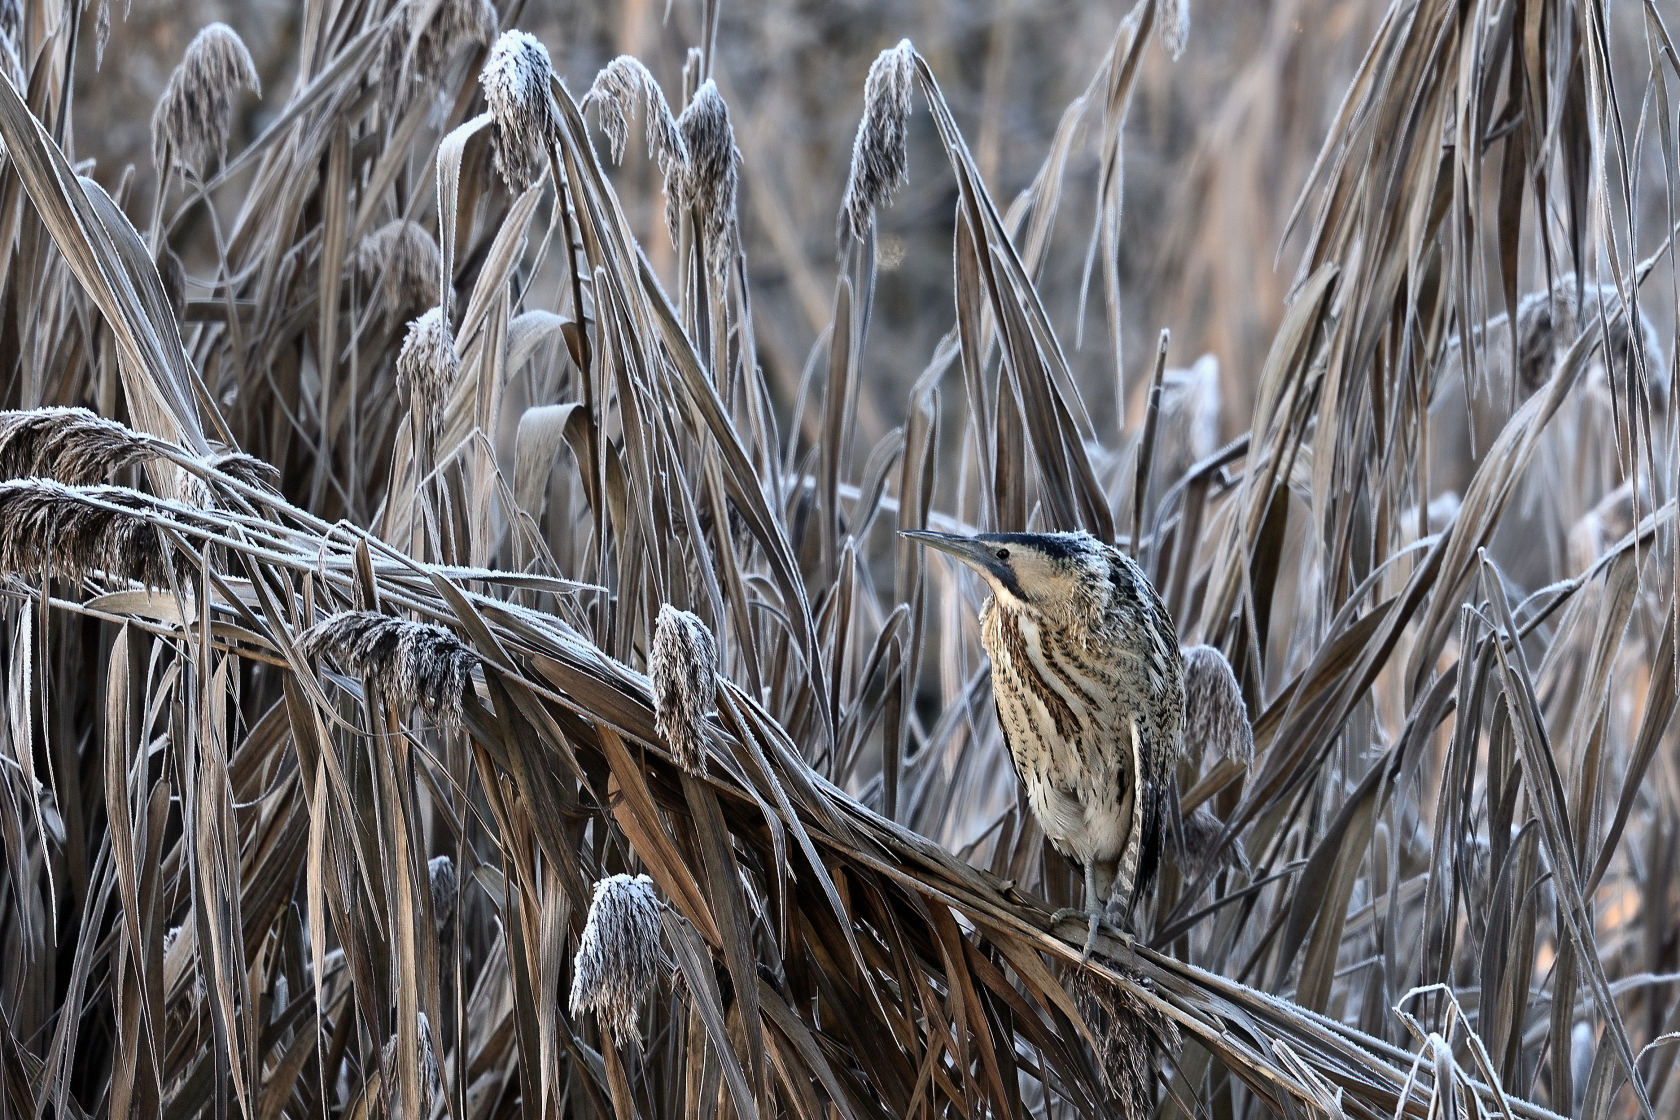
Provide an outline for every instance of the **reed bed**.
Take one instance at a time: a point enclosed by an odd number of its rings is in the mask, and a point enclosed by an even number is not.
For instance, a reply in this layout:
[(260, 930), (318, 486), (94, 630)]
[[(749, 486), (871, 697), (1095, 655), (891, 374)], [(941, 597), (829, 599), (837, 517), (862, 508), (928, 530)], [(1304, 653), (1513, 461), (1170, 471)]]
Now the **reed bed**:
[[(1206, 20), (1182, 0), (1135, 2), (1022, 194), (997, 199), (929, 60), (906, 38), (860, 74), (826, 327), (793, 385), (765, 372), (745, 250), (741, 156), (712, 3), (676, 86), (626, 55), (595, 74), (562, 74), (513, 3), (302, 0), (296, 81), (249, 144), (229, 148), (231, 111), (262, 95), (246, 46), (222, 24), (194, 38), (152, 117), (154, 162), (108, 193), (69, 155), (77, 37), (111, 15), (44, 0), (0, 15), (14, 73), (0, 74), (0, 606), (5, 663), (0, 779), (0, 1112), (23, 1116), (454, 1117), (1382, 1116), (1672, 1116), (1680, 1001), (1675, 515), (1673, 171), (1680, 73), (1662, 8), (1639, 8), (1640, 61), (1611, 45), (1629, 18), (1599, 0), (1394, 0), (1378, 21), (1292, 219), (1301, 250), (1285, 314), (1252, 372), (1155, 344), (1153, 377), (1134, 383), (1119, 249), (1142, 218), (1125, 203), (1127, 116), (1143, 68), (1191, 58)], [(1084, 964), (1076, 878), (1027, 813), (999, 735), (975, 625), (980, 589), (897, 534), (898, 530), (1085, 529), (1132, 552), (1162, 591), (1186, 648), (1191, 705), (1162, 882), (1128, 938), (1105, 934)], [(873, 364), (883, 216), (906, 181), (946, 184), (951, 285), (917, 313), (946, 331), (908, 386)], [(1040, 281), (1068, 253), (1091, 308), (1078, 360)], [(632, 220), (615, 167), (641, 141), (659, 175), (664, 222)], [(930, 124), (945, 164), (912, 163), (911, 135)], [(859, 408), (902, 421), (874, 443), (860, 438)], [(1661, 229), (1641, 220), (1652, 193), (1670, 201)], [(1067, 153), (1089, 136), (1091, 183)]]

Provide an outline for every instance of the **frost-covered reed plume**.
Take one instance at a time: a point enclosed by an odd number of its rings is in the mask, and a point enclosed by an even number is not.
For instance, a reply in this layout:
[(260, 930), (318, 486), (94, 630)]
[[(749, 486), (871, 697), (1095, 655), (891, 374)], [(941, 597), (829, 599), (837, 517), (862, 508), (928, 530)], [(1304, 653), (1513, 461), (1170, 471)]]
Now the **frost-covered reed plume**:
[(850, 238), (863, 239), (874, 219), (874, 213), (907, 178), (908, 130), (916, 53), (909, 39), (903, 39), (895, 46), (881, 52), (871, 66), (865, 81), (865, 110), (855, 138), (849, 176), (841, 207), (838, 236), (843, 245)]
[(180, 528), (196, 525), (193, 513), (125, 486), (67, 486), (51, 479), (29, 478), (0, 482), (0, 571), (39, 580), (55, 574), (78, 580), (97, 570), (119, 580), (133, 580), (155, 588), (169, 588), (172, 573), (178, 582), (188, 580), (197, 567), (187, 549), (172, 546), (168, 533), (158, 525), (165, 518)]
[(511, 192), (520, 193), (540, 179), (548, 164), (549, 152), (559, 133), (559, 111), (550, 86), (552, 67), (547, 49), (537, 38), (523, 31), (507, 31), (498, 38), (480, 77), (493, 125), (491, 142), (494, 165)]
[(698, 616), (665, 603), (659, 611), (650, 656), (650, 675), (655, 702), (657, 728), (679, 765), (690, 774), (705, 775), (705, 719), (715, 701), (717, 682), (717, 649), (713, 635)]
[(446, 69), (466, 46), (486, 46), (496, 38), (499, 26), (496, 10), (489, 0), (402, 0), (381, 39), (375, 64), (380, 86), (382, 115), (388, 120), (402, 112), (404, 99), (419, 87), (437, 87), (445, 76)]
[(740, 154), (736, 146), (727, 106), (712, 79), (701, 84), (677, 120), (688, 158), (682, 193), (683, 204), (692, 208), (704, 245), (708, 268), (714, 277), (723, 276), (734, 249)]
[(440, 938), (447, 938), (452, 931), (458, 894), (458, 878), (454, 861), (448, 854), (439, 854), (428, 861), (428, 882), (435, 929)]
[[(1095, 1050), (1105, 1086), (1117, 1108), (1115, 1114), (1122, 1120), (1143, 1120), (1153, 1114), (1155, 1103), (1155, 1051), (1160, 1048), (1175, 1056), (1181, 1047), (1181, 1037), (1175, 1022), (1128, 987), (1112, 984), (1092, 971), (1078, 968), (1069, 979), (1067, 988), (1096, 1043)], [(1143, 988), (1148, 983), (1139, 975), (1112, 961), (1109, 965)]]
[(328, 617), (300, 635), (297, 645), (307, 658), (331, 654), (345, 669), (364, 675), (380, 698), (405, 712), (417, 705), (449, 728), (459, 724), (465, 694), (479, 660), (476, 654), (456, 637), (440, 627), (365, 611), (347, 611)]
[(1254, 753), (1253, 733), (1239, 684), (1229, 663), (1221, 651), (1213, 646), (1199, 645), (1183, 651), (1186, 702), (1184, 738), (1189, 751), (1211, 750), (1221, 757), (1246, 767), (1252, 762)]
[[(435, 1045), (428, 1017), (419, 1011), (417, 1024), (419, 1083), (419, 1120), (429, 1120), (440, 1090), (440, 1078)], [(405, 1120), (398, 1050), (400, 1035), (393, 1033), (382, 1047), (380, 1057), (380, 1103), (383, 1107), (385, 1120)]]
[(639, 1008), (642, 1000), (654, 985), (661, 962), (659, 904), (650, 878), (645, 875), (632, 876), (621, 874), (602, 879), (596, 885), (574, 965), (574, 976), (569, 1005), (574, 1018), (587, 1010), (595, 1011), (601, 1024), (621, 1047), (639, 1039)]
[(439, 280), (441, 273), (441, 253), (436, 242), (420, 223), (398, 218), (369, 234), (357, 246), (354, 257), (356, 276), (364, 291), (378, 290), (387, 322), (395, 324), (439, 304)]
[(417, 443), (424, 437), (427, 447), (435, 439), (443, 424), (445, 403), (460, 369), (460, 361), (448, 323), (441, 307), (434, 306), (423, 315), (411, 322), (396, 361), (398, 389), (409, 399), (416, 425), (414, 436)]
[(204, 27), (190, 43), (181, 63), (175, 68), (155, 109), (151, 124), (154, 165), (161, 176), (176, 165), (202, 177), (214, 156), (217, 161), (225, 158), (227, 138), (231, 129), (234, 93), (242, 89), (261, 95), (259, 76), (248, 50), (235, 30), (217, 21)]

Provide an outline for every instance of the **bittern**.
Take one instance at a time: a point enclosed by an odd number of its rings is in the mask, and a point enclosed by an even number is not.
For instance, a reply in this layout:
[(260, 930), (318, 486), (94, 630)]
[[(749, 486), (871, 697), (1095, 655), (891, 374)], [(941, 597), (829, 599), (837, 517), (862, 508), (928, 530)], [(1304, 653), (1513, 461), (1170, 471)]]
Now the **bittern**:
[(1112, 898), (1127, 921), (1159, 865), (1168, 788), (1181, 750), (1185, 702), (1182, 661), (1172, 618), (1140, 568), (1119, 550), (1084, 532), (980, 534), (972, 538), (912, 530), (904, 535), (961, 559), (980, 574), (993, 593), (980, 611), (982, 642), (993, 662), (992, 685), (999, 723), (1034, 816), (1055, 850), (1083, 867), (1089, 928), (1083, 955), (1088, 958)]

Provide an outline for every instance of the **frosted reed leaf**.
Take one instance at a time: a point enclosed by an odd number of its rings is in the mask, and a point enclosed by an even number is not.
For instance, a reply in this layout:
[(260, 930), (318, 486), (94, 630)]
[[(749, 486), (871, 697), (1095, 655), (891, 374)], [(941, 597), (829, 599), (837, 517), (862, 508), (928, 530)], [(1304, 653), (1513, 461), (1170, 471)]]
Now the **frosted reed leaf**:
[(448, 854), (441, 854), (428, 861), (428, 878), (432, 910), (436, 931), (441, 938), (452, 928), (458, 893), (458, 877), (453, 859)]
[(596, 77), (584, 99), (584, 107), (594, 106), (598, 110), (601, 127), (608, 137), (613, 161), (621, 164), (627, 147), (630, 118), (636, 113), (637, 100), (641, 100), (646, 123), (646, 135), (650, 154), (665, 178), (667, 192), (676, 184), (688, 162), (687, 148), (681, 131), (661, 87), (644, 65), (632, 55), (621, 55), (608, 64)]
[[(704, 240), (708, 267), (715, 278), (724, 275), (734, 248), (736, 229), (736, 207), (740, 154), (734, 142), (728, 107), (710, 78), (699, 87), (677, 121), (688, 158), (681, 195), (683, 205), (691, 207)], [(667, 190), (668, 218), (674, 232), (677, 226), (670, 208), (670, 194)]]
[(402, 112), (402, 101), (418, 86), (437, 86), (445, 76), (446, 68), (466, 46), (488, 46), (496, 37), (500, 26), (494, 6), (487, 0), (403, 0), (379, 42), (374, 69), (379, 81), (381, 116), (388, 121)]
[(300, 635), (297, 646), (307, 658), (330, 654), (344, 668), (367, 678), (377, 698), (406, 712), (417, 705), (449, 728), (459, 725), (463, 698), (479, 660), (474, 652), (451, 633), (434, 625), (406, 620), (367, 611), (347, 611), (328, 617)]
[(0, 412), (0, 477), (53, 479), (73, 486), (100, 482), (113, 472), (136, 465), (157, 455), (151, 443), (125, 426), (80, 407), (49, 407)]
[(1178, 60), (1185, 49), (1190, 29), (1190, 0), (1161, 0), (1159, 11), (1159, 34), (1162, 45), (1172, 60)]
[[(1088, 969), (1075, 969), (1066, 986), (1096, 1043), (1096, 1058), (1107, 1090), (1121, 1120), (1144, 1120), (1153, 1113), (1155, 1104), (1155, 1053), (1158, 1048), (1176, 1056), (1182, 1043), (1176, 1023), (1125, 986), (1112, 984)], [(1147, 983), (1142, 976), (1111, 960), (1108, 966), (1141, 985)]]
[(1211, 749), (1222, 757), (1246, 767), (1253, 761), (1253, 733), (1239, 684), (1229, 663), (1221, 651), (1211, 646), (1199, 645), (1183, 651), (1185, 694), (1185, 743), (1188, 750)]
[(1247, 872), (1251, 869), (1240, 840), (1234, 837), (1224, 848), (1216, 848), (1225, 830), (1225, 823), (1205, 803), (1182, 818), (1183, 840), (1183, 870), (1187, 880), (1194, 880), (1211, 870), (1235, 867)]
[[(419, 1081), (419, 1106), (420, 1120), (427, 1120), (431, 1115), (440, 1090), (440, 1080), (435, 1046), (427, 1014), (419, 1011), (417, 1024)], [(388, 1038), (381, 1051), (380, 1064), (381, 1102), (386, 1120), (404, 1120), (404, 1111), (398, 1050), (399, 1035), (394, 1033)]]
[(656, 712), (656, 727), (682, 769), (697, 776), (705, 774), (705, 719), (715, 703), (717, 680), (717, 652), (714, 637), (698, 616), (666, 604), (659, 611), (650, 654), (650, 673)]
[(178, 322), (184, 320), (187, 303), (185, 270), (178, 255), (166, 245), (161, 245), (155, 261), (167, 301)]
[(621, 1047), (639, 1039), (638, 1008), (643, 997), (653, 988), (661, 962), (659, 904), (650, 878), (645, 875), (632, 876), (619, 874), (600, 880), (596, 885), (574, 965), (574, 978), (568, 1006), (574, 1018), (587, 1010), (595, 1011), (601, 1024)]
[(431, 235), (416, 222), (398, 218), (364, 237), (355, 250), (354, 263), (357, 280), (363, 291), (370, 291), (377, 286), (387, 321), (394, 324), (439, 304), (439, 281), (442, 266), (440, 248)]
[(547, 167), (549, 150), (559, 136), (559, 113), (550, 84), (552, 69), (547, 49), (537, 38), (523, 31), (507, 31), (498, 38), (480, 77), (493, 125), (491, 144), (495, 167), (512, 193), (520, 193), (539, 180)]
[(204, 27), (190, 44), (181, 63), (175, 68), (152, 116), (152, 138), (154, 165), (162, 175), (172, 162), (203, 176), (213, 156), (218, 160), (225, 159), (227, 138), (231, 128), (234, 92), (243, 89), (261, 95), (260, 82), (251, 56), (237, 33), (220, 21)]
[(423, 436), (429, 441), (435, 439), (443, 424), (445, 403), (461, 367), (449, 326), (440, 307), (433, 307), (410, 324), (396, 361), (398, 390), (408, 398), (422, 429), (414, 433), (417, 439)]
[(135, 580), (153, 588), (169, 588), (171, 573), (180, 582), (190, 581), (197, 569), (191, 554), (170, 544), (158, 522), (169, 522), (184, 528), (204, 526), (188, 509), (126, 487), (99, 485), (70, 487), (51, 479), (31, 478), (0, 482), (0, 571), (38, 580), (57, 574), (77, 581), (96, 570), (121, 581)]
[(864, 113), (855, 136), (849, 175), (839, 218), (838, 239), (844, 244), (848, 238), (863, 238), (874, 220), (874, 213), (907, 178), (908, 130), (913, 87), (915, 51), (908, 38), (878, 55), (866, 76)]

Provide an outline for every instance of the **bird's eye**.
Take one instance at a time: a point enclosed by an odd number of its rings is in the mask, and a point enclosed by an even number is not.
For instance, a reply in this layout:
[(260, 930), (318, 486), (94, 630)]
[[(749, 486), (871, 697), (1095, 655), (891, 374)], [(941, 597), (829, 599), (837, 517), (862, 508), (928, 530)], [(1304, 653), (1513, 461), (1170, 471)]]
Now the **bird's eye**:
[(1010, 554), (1008, 548), (1002, 548), (997, 551), (997, 558), (1000, 560), (1007, 561)]

